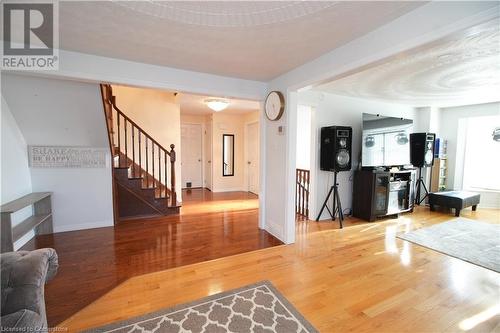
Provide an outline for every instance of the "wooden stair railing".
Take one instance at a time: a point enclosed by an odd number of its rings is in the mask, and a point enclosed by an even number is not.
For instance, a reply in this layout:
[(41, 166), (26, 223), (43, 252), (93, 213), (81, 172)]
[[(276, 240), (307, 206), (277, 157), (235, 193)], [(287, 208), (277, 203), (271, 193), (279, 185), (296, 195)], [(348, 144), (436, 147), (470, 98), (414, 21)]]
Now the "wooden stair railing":
[(296, 214), (304, 218), (308, 218), (309, 214), (309, 203), (310, 181), (310, 171), (303, 169), (296, 169), (296, 199), (295, 206)]
[[(153, 187), (159, 189), (160, 196), (165, 195), (167, 206), (177, 206), (177, 197), (175, 187), (175, 163), (176, 161), (175, 144), (170, 144), (170, 151), (165, 148), (153, 138), (136, 123), (121, 111), (116, 104), (116, 98), (113, 94), (111, 85), (102, 83), (101, 87), (105, 102), (105, 109), (109, 138), (113, 150), (113, 155), (118, 158), (118, 168), (130, 168), (132, 178), (137, 177), (143, 177), (146, 187)], [(170, 172), (167, 171), (170, 166)], [(167, 186), (170, 182), (170, 188)]]

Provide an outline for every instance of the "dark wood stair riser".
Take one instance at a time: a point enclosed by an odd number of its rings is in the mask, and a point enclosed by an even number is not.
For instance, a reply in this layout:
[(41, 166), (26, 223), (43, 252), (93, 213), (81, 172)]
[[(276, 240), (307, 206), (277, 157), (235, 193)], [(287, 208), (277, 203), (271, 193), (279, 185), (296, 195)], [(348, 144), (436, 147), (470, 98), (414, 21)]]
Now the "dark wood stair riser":
[[(119, 193), (119, 209), (120, 217), (125, 217), (147, 215), (151, 215), (152, 210), (156, 213), (164, 215), (179, 214), (179, 207), (175, 207), (169, 206), (169, 202), (165, 197), (161, 197), (160, 194), (164, 195), (165, 190), (163, 184), (161, 189), (157, 187), (145, 188), (146, 184), (143, 178), (129, 178), (130, 172), (129, 168), (121, 167), (117, 167), (115, 170), (115, 180), (118, 184), (120, 189)], [(131, 198), (136, 197), (135, 201), (138, 207), (134, 209), (130, 208), (123, 208), (122, 205), (134, 205)], [(135, 215), (130, 215), (134, 210), (137, 214)], [(141, 199), (149, 204), (147, 206), (141, 200)], [(154, 182), (150, 181), (150, 186), (152, 186)]]
[[(162, 188), (156, 187), (146, 187), (146, 183), (144, 182), (142, 178), (129, 178), (127, 170), (122, 168), (117, 168), (115, 172), (115, 176), (118, 181), (124, 185), (124, 183), (128, 183), (127, 187), (132, 188), (136, 190), (142, 190), (147, 198), (152, 199), (165, 199), (165, 192), (164, 185), (161, 185)], [(151, 181), (150, 186), (154, 185)], [(168, 204), (167, 202), (164, 203)]]
[(131, 192), (119, 184), (117, 187), (117, 193), (120, 205), (119, 206), (119, 216), (122, 218), (138, 216), (144, 215), (160, 215), (160, 213), (156, 210), (144, 202), (138, 199), (136, 195)]
[[(123, 179), (115, 179), (118, 185), (118, 187), (122, 187), (128, 191), (127, 196), (127, 204), (132, 204), (130, 199), (130, 195), (134, 195), (137, 201), (147, 202), (148, 205), (159, 213), (163, 215), (177, 214), (179, 211), (179, 207), (173, 206), (175, 207), (169, 206), (167, 200), (164, 198), (159, 199), (155, 197), (154, 193), (155, 189), (144, 189), (139, 186), (130, 186), (129, 184), (130, 180), (123, 181)], [(136, 216), (151, 214), (147, 211), (143, 211), (142, 213)], [(122, 202), (119, 203), (122, 205)]]

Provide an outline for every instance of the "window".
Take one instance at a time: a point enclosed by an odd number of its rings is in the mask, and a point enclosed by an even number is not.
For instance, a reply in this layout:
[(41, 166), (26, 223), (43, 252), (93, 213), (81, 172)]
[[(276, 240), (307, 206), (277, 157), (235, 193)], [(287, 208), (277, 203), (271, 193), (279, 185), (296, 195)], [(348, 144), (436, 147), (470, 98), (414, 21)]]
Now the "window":
[(500, 191), (500, 142), (493, 140), (492, 134), (495, 128), (500, 126), (500, 116), (487, 116), (481, 117), (468, 118), (466, 124), (465, 156), (464, 159), (463, 189), (475, 190)]

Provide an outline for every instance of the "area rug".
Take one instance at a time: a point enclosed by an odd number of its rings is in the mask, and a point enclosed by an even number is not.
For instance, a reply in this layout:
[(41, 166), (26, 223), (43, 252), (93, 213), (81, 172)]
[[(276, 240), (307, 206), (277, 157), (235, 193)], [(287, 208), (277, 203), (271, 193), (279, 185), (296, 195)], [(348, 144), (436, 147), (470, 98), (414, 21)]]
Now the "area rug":
[(269, 281), (262, 281), (255, 284), (245, 286), (241, 288), (224, 292), (188, 303), (169, 308), (153, 313), (93, 329), (86, 332), (144, 332), (169, 333), (186, 332), (199, 333), (203, 332), (210, 333), (223, 333), (227, 332), (244, 333), (250, 332), (263, 333), (289, 333), (293, 332), (302, 333), (309, 333), (318, 332), (286, 299)]
[(428, 227), (422, 228), (411, 232), (398, 235), (398, 238), (409, 241), (445, 254), (500, 273), (500, 225), (491, 224), (463, 218), (458, 218), (449, 221)]

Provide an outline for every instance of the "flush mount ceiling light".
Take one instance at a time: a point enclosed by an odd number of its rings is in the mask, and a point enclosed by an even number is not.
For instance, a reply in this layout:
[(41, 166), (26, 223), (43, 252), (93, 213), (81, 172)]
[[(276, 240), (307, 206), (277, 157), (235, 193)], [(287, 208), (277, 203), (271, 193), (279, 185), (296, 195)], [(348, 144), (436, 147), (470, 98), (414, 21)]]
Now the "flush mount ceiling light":
[(208, 99), (204, 101), (207, 106), (214, 111), (217, 112), (221, 111), (225, 109), (229, 106), (230, 103), (228, 101), (220, 99)]

